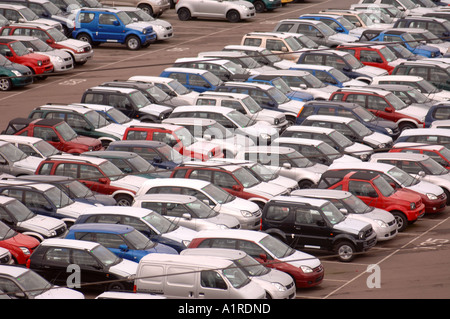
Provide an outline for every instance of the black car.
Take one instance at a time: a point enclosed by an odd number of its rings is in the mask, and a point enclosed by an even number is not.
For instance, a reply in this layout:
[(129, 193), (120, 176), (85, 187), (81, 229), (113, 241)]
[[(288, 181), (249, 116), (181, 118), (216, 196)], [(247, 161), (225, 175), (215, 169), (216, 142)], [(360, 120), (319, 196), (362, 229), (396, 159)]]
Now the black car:
[(337, 254), (340, 260), (344, 262), (348, 262), (354, 259), (355, 253), (366, 251), (375, 245), (377, 241), (375, 232), (370, 224), (346, 216), (333, 204), (327, 200), (292, 196), (287, 197), (277, 197), (270, 200), (266, 203), (262, 215), (262, 226), (261, 230), (278, 238), (285, 242), (292, 247), (297, 247), (301, 249), (311, 249), (333, 251)]
[(439, 38), (441, 38), (445, 41), (449, 41), (450, 31), (450, 22), (445, 19), (435, 17), (413, 16), (407, 16), (407, 17), (400, 19), (396, 21), (393, 27), (396, 28), (418, 28), (428, 30)]

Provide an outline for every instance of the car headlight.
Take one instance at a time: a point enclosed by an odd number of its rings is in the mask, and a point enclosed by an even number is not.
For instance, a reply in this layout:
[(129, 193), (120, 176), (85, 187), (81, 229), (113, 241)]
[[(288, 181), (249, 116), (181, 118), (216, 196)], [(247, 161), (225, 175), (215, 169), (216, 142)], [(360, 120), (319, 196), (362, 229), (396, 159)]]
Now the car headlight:
[(28, 248), (24, 247), (19, 247), (25, 255), (30, 255), (30, 250)]
[(148, 33), (147, 32), (147, 29), (143, 29), (142, 32), (144, 34)]
[(365, 161), (366, 160), (368, 159), (368, 154), (362, 154), (361, 153), (360, 158)]
[(218, 224), (219, 228), (222, 229), (228, 229), (229, 227), (223, 224)]
[(271, 283), (278, 291), (283, 292), (287, 290), (285, 286), (281, 284), (276, 282), (273, 282)]
[(365, 238), (365, 232), (364, 231), (360, 231), (358, 234), (358, 238), (362, 240), (363, 239)]
[(375, 220), (375, 221), (378, 225), (379, 227), (386, 228), (388, 226), (384, 221), (380, 220)]
[(301, 268), (300, 269), (305, 273), (312, 273), (313, 271), (313, 269), (312, 268), (308, 266), (303, 265), (299, 267)]
[(187, 247), (188, 247), (191, 241), (187, 240), (182, 240), (182, 244)]
[(278, 125), (280, 123), (279, 119), (274, 119), (274, 125)]
[(410, 203), (410, 209), (415, 209), (416, 207), (415, 203)]
[(434, 194), (428, 193), (425, 195), (429, 198), (428, 199), (432, 200), (436, 200), (438, 197)]
[(382, 149), (386, 147), (386, 144), (384, 143), (382, 143), (378, 145), (378, 148)]
[(93, 146), (89, 146), (88, 149), (88, 151), (93, 151)]
[(260, 137), (263, 139), (267, 139), (266, 140), (270, 139), (270, 135), (266, 133), (262, 133), (261, 135), (260, 133)]
[(250, 211), (242, 210), (240, 211), (243, 217), (247, 217), (248, 218), (253, 216), (253, 215)]
[(11, 72), (17, 76), (22, 76), (22, 75), (19, 71), (15, 70), (11, 70)]
[(42, 66), (42, 61), (38, 60), (37, 63), (38, 66)]
[(388, 128), (385, 128), (388, 134), (393, 134), (393, 133), (392, 129)]

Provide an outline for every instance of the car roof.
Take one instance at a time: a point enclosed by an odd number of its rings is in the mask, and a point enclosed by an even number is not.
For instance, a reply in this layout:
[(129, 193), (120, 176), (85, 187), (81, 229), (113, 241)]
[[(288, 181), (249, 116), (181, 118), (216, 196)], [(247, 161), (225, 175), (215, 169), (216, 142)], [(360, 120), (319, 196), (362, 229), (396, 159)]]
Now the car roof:
[(280, 196), (275, 196), (270, 199), (268, 203), (274, 202), (278, 202), (295, 203), (307, 204), (318, 207), (330, 202), (328, 200), (319, 198), (313, 198), (298, 196), (288, 196), (278, 195)]
[(311, 73), (306, 71), (293, 69), (282, 69), (278, 70), (273, 70), (263, 71), (262, 73), (254, 75), (251, 77), (260, 78), (264, 78), (264, 76), (272, 76), (269, 78), (273, 78), (274, 76), (278, 76), (280, 77), (285, 75), (288, 76), (300, 76), (311, 75)]
[[(162, 129), (171, 131), (175, 131), (183, 128), (183, 126), (179, 125), (170, 124), (164, 123), (153, 123), (145, 122), (141, 122), (138, 124), (129, 126), (128, 130), (130, 130), (134, 128), (141, 128), (158, 129)], [(174, 110), (179, 108), (178, 107), (173, 110), (176, 111)], [(192, 107), (194, 106), (190, 106), (188, 107)]]
[(362, 170), (369, 170), (386, 172), (394, 167), (396, 167), (392, 165), (383, 163), (378, 163), (370, 162), (370, 164), (369, 164), (365, 162), (334, 162), (329, 166), (329, 170), (340, 169)]
[(228, 81), (230, 82), (226, 82), (222, 85), (226, 86), (230, 86), (247, 87), (256, 87), (260, 88), (264, 90), (268, 90), (274, 87), (273, 85), (255, 82), (246, 82), (232, 81)]
[(79, 105), (75, 104), (55, 104), (47, 103), (49, 104), (39, 106), (35, 108), (35, 110), (44, 109), (58, 110), (65, 111), (74, 111), (78, 113), (85, 114), (89, 112), (92, 112), (93, 110), (84, 106)]
[(248, 97), (249, 95), (244, 93), (226, 92), (208, 91), (204, 91), (206, 92), (202, 92), (198, 95), (197, 99), (205, 97), (214, 97), (216, 98), (221, 97), (225, 98), (242, 99)]
[(109, 144), (109, 146), (141, 146), (146, 147), (144, 146), (151, 147), (161, 147), (167, 145), (166, 143), (160, 141), (146, 140), (117, 140), (119, 141), (114, 141)]
[(226, 63), (228, 63), (231, 61), (224, 59), (207, 59), (200, 57), (183, 57), (181, 58), (177, 58), (174, 62), (174, 63), (191, 62), (200, 62), (207, 63), (218, 64), (222, 65)]
[(143, 189), (147, 188), (148, 186), (152, 187), (163, 186), (172, 186), (177, 187), (175, 186), (185, 187), (202, 188), (206, 186), (211, 184), (210, 182), (202, 180), (197, 179), (179, 178), (159, 178), (157, 179), (151, 179), (147, 180), (143, 183), (142, 188)]
[(226, 45), (224, 48), (224, 49), (229, 50), (235, 50), (239, 51), (240, 50), (257, 51), (262, 51), (267, 50), (266, 48), (253, 46), (247, 45)]
[(393, 145), (393, 148), (397, 149), (400, 148), (407, 148), (420, 149), (435, 150), (439, 150), (447, 147), (443, 146), (445, 145), (433, 144), (425, 144), (417, 142), (398, 142)]
[(99, 223), (81, 223), (79, 224), (75, 224), (71, 226), (69, 231), (73, 231), (96, 232), (102, 232), (111, 233), (126, 234), (136, 229), (132, 226), (121, 224)]
[(108, 151), (104, 150), (106, 151), (90, 151), (83, 153), (82, 154), (82, 155), (90, 157), (94, 157), (109, 158), (131, 158), (139, 156), (137, 153), (125, 151), (116, 151), (112, 150)]
[(191, 265), (197, 266), (201, 269), (223, 269), (229, 267), (230, 265), (234, 265), (233, 261), (225, 258), (214, 257), (208, 256), (193, 256), (174, 254), (164, 254), (155, 253), (151, 254), (147, 254), (140, 260), (140, 264), (148, 263), (152, 264), (158, 262), (165, 263), (175, 263), (178, 265), (182, 264), (186, 266), (188, 265), (193, 266)]
[(7, 187), (9, 186), (14, 187), (14, 186), (30, 188), (35, 189), (41, 191), (47, 191), (47, 190), (55, 187), (54, 185), (47, 183), (32, 182), (24, 180), (21, 180), (12, 179), (8, 180), (0, 180), (0, 187), (4, 187), (3, 186)]
[(335, 131), (336, 131), (336, 129), (323, 127), (319, 127), (302, 125), (295, 125), (287, 128), (286, 127), (286, 131), (301, 132), (313, 132), (320, 133), (329, 134)]
[(364, 87), (343, 87), (345, 88), (340, 88), (335, 92), (352, 92), (369, 93), (373, 93), (384, 96), (390, 94), (392, 94), (392, 92), (381, 89), (374, 88), (372, 87), (368, 88)]
[(254, 231), (255, 230), (233, 229), (226, 229), (222, 230), (206, 230), (198, 231), (194, 236), (194, 238), (231, 238), (249, 240), (256, 242), (258, 242), (264, 238), (264, 237), (269, 236), (267, 233)]
[(178, 194), (145, 194), (135, 197), (136, 202), (137, 201), (141, 201), (162, 202), (173, 202), (185, 204), (192, 202), (197, 200), (197, 198), (193, 196)]
[(352, 121), (356, 121), (355, 119), (346, 117), (329, 115), (310, 115), (304, 120), (313, 120), (320, 121), (320, 120), (324, 121), (333, 122), (348, 123)]
[(305, 102), (304, 106), (309, 106), (328, 107), (335, 107), (333, 106), (343, 107), (351, 109), (363, 107), (356, 103), (339, 101), (323, 100), (317, 101), (319, 100), (312, 100), (314, 101), (309, 101)]
[(294, 67), (294, 71), (297, 68), (307, 69), (316, 70), (328, 71), (336, 68), (333, 68), (335, 67), (325, 65), (321, 65), (307, 64), (296, 64), (298, 65)]
[(247, 147), (242, 151), (245, 152), (250, 153), (270, 152), (284, 154), (295, 152), (296, 150), (292, 148), (287, 147), (271, 146), (266, 146), (261, 145), (257, 146), (253, 146)]
[(20, 276), (29, 271), (31, 271), (27, 268), (16, 265), (12, 265), (0, 264), (0, 274), (5, 275), (7, 275), (15, 278)]
[(386, 152), (382, 153), (376, 153), (371, 155), (371, 159), (398, 159), (412, 161), (421, 161), (429, 158), (429, 156), (424, 154), (415, 153), (397, 152)]
[(8, 141), (8, 142), (12, 143), (16, 142), (20, 143), (33, 144), (40, 141), (44, 141), (41, 138), (29, 136), (17, 135), (13, 135), (3, 134), (1, 135), (0, 136), (0, 140)]
[(163, 120), (162, 123), (165, 124), (171, 124), (185, 126), (189, 125), (200, 126), (206, 126), (215, 124), (218, 121), (211, 119), (198, 118), (190, 117), (180, 117), (172, 118), (168, 118)]
[(101, 245), (98, 243), (89, 241), (58, 238), (49, 238), (51, 239), (46, 239), (41, 242), (40, 246), (52, 246), (57, 247), (74, 248), (78, 249), (91, 250)]
[(148, 216), (147, 215), (154, 211), (144, 208), (129, 206), (98, 206), (96, 207), (92, 207), (80, 212), (80, 216), (83, 215), (97, 215), (101, 214), (110, 215), (125, 215), (132, 216), (140, 218), (140, 217)]
[(352, 193), (347, 191), (332, 189), (298, 189), (291, 192), (291, 196), (302, 196), (306, 197), (311, 196), (321, 198), (334, 198), (338, 199), (347, 198), (353, 195), (352, 194)]
[(49, 157), (48, 156), (47, 160), (62, 161), (84, 162), (87, 162), (92, 164), (99, 165), (108, 161), (105, 159), (100, 158), (85, 156), (81, 155), (77, 156), (69, 155), (53, 155)]
[(188, 105), (186, 106), (179, 106), (174, 109), (172, 113), (175, 114), (180, 112), (191, 111), (196, 111), (196, 110), (212, 112), (214, 113), (227, 114), (231, 112), (238, 112), (232, 108), (228, 107), (218, 106), (211, 107), (210, 105)]
[(114, 87), (102, 86), (95, 86), (85, 90), (87, 91), (91, 90), (102, 91), (120, 91), (118, 92), (129, 94), (138, 91), (137, 89), (131, 88)]
[(287, 19), (283, 19), (278, 22), (280, 24), (285, 22), (298, 23), (318, 24), (324, 24), (324, 22), (317, 20), (299, 19), (294, 18), (291, 18)]
[(389, 75), (385, 76), (378, 76), (373, 79), (380, 80), (386, 80), (399, 81), (399, 80), (407, 82), (416, 82), (424, 79), (423, 78), (423, 77), (411, 75)]
[(158, 76), (137, 75), (135, 75), (135, 76), (131, 76), (128, 80), (133, 81), (144, 82), (148, 81), (150, 82), (163, 83), (167, 83), (175, 80), (176, 79)]
[(425, 135), (434, 135), (449, 136), (450, 134), (450, 129), (438, 128), (416, 128), (408, 130), (403, 130), (400, 135), (401, 136), (406, 136)]
[(177, 67), (171, 67), (164, 69), (163, 72), (175, 72), (188, 73), (199, 74), (212, 73), (207, 70), (191, 68)]
[(310, 139), (305, 138), (289, 137), (278, 137), (271, 142), (275, 144), (278, 143), (288, 143), (302, 145), (311, 145), (316, 147), (320, 144), (324, 144), (325, 142), (320, 140)]
[(229, 259), (234, 260), (240, 259), (246, 257), (247, 255), (248, 254), (243, 251), (234, 249), (220, 248), (187, 248), (180, 252), (180, 255), (191, 256), (209, 256), (220, 257)]

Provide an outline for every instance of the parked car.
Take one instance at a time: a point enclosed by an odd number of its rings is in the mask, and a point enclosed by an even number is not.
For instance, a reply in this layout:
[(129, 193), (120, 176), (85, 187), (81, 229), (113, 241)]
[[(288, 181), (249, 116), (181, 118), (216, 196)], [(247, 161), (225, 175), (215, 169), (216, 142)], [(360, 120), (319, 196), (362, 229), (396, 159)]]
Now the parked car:
[(0, 54), (0, 91), (8, 91), (14, 88), (24, 87), (28, 85), (33, 83), (32, 71), (27, 67), (21, 64), (17, 63), (13, 63), (4, 56)]
[(296, 288), (294, 280), (291, 276), (277, 269), (267, 267), (261, 264), (247, 253), (241, 250), (222, 248), (190, 248), (181, 252), (180, 255), (191, 256), (219, 257), (233, 261), (234, 265), (240, 269), (249, 276), (251, 280), (259, 284), (266, 292), (266, 299), (293, 299), (296, 295)]
[(296, 125), (288, 128), (281, 134), (281, 137), (303, 138), (320, 140), (325, 142), (343, 154), (346, 154), (358, 158), (366, 162), (370, 156), (374, 151), (372, 147), (351, 140), (337, 130), (332, 128), (314, 126)]
[(6, 141), (0, 141), (0, 172), (8, 174), (15, 176), (34, 174), (34, 172), (42, 160), (41, 158), (30, 156), (22, 151), (17, 147), (13, 144)]
[(136, 193), (142, 185), (148, 179), (144, 177), (128, 175), (123, 174), (121, 170), (107, 159), (85, 156), (57, 155), (42, 161), (36, 172), (37, 175), (59, 175), (72, 177), (80, 181), (93, 191), (103, 194), (112, 196), (116, 201), (118, 206), (130, 206)]
[(197, 231), (203, 230), (224, 229), (240, 229), (240, 224), (238, 219), (230, 215), (220, 213), (215, 211), (207, 204), (193, 196), (174, 194), (146, 194), (136, 197), (132, 207), (138, 207), (145, 208), (158, 213), (166, 218), (176, 225), (179, 225)]
[(335, 171), (330, 170), (324, 173), (318, 187), (322, 189), (333, 189), (347, 191), (353, 194), (359, 198), (369, 206), (379, 208), (390, 212), (396, 219), (398, 232), (403, 232), (409, 224), (416, 222), (425, 212), (425, 206), (420, 196), (416, 193), (401, 189), (395, 189), (378, 173), (365, 172), (357, 170)]
[[(420, 28), (397, 28), (400, 30), (406, 30), (412, 35), (414, 39), (422, 43), (425, 42), (429, 46), (438, 48), (440, 50), (442, 57), (450, 53), (450, 42), (443, 40), (439, 37), (433, 33), (426, 29)], [(449, 25), (450, 27), (450, 22)]]
[(160, 16), (169, 9), (172, 2), (172, 0), (164, 0), (160, 1), (152, 0), (145, 0), (141, 1), (137, 0), (122, 0), (118, 2), (109, 0), (102, 0), (101, 3), (105, 6), (116, 6), (131, 5), (138, 8), (142, 10), (146, 13), (154, 17), (158, 17)]
[(349, 117), (357, 120), (372, 131), (384, 134), (390, 136), (394, 141), (400, 133), (399, 127), (394, 121), (382, 119), (369, 111), (363, 106), (357, 103), (345, 102), (339, 102), (334, 100), (332, 101), (315, 101), (307, 102), (297, 116), (296, 124), (301, 125), (304, 120), (310, 115), (316, 114), (319, 115), (327, 115)]
[(14, 263), (14, 261), (12, 257), (11, 253), (8, 249), (1, 247), (0, 248), (0, 264), (5, 265), (9, 265)]
[(418, 28), (428, 30), (439, 38), (443, 38), (446, 41), (450, 41), (446, 38), (450, 35), (450, 22), (445, 19), (435, 17), (423, 16), (408, 16), (410, 17), (405, 17), (396, 21), (393, 28)]
[(384, 119), (390, 121), (397, 123), (400, 132), (409, 129), (422, 127), (424, 122), (427, 109), (428, 108), (420, 103), (408, 105), (392, 92), (388, 90), (382, 90), (369, 86), (361, 88), (343, 88), (338, 90), (331, 95), (330, 100), (335, 101), (347, 102), (359, 104), (371, 112), (376, 116)]
[(128, 126), (135, 125), (140, 123), (140, 121), (136, 119), (132, 119), (119, 110), (112, 106), (99, 104), (83, 103), (76, 103), (76, 105), (95, 110), (108, 120), (109, 122), (123, 125), (124, 126)]
[(398, 233), (397, 228), (397, 224), (394, 216), (388, 211), (374, 207), (369, 206), (356, 196), (350, 192), (341, 190), (323, 189), (306, 189), (302, 190), (297, 190), (291, 193), (291, 196), (295, 196), (308, 197), (329, 200), (344, 216), (348, 216), (354, 219), (359, 220), (370, 224), (373, 230), (376, 234), (377, 242), (390, 240), (396, 237)]
[[(132, 291), (133, 287), (133, 279), (137, 269), (138, 263), (120, 258), (100, 244), (88, 241), (67, 239), (49, 239), (42, 242), (34, 252), (27, 263), (27, 267), (48, 280), (51, 280), (56, 284), (66, 285), (70, 273), (66, 272), (67, 267), (72, 264), (76, 264), (83, 275), (83, 284), (86, 284), (89, 289), (110, 290), (127, 290)], [(80, 289), (86, 288), (80, 284)]]
[(227, 1), (218, 3), (212, 0), (208, 0), (201, 4), (196, 1), (188, 0), (181, 0), (176, 3), (175, 10), (178, 16), (179, 20), (184, 21), (190, 20), (192, 18), (224, 19), (234, 23), (242, 20), (246, 20), (255, 17), (256, 8), (248, 1), (237, 1), (229, 2)]
[(110, 8), (82, 8), (76, 13), (75, 22), (75, 27), (71, 34), (73, 38), (87, 42), (91, 45), (110, 42), (125, 44), (128, 50), (138, 50), (147, 47), (152, 43), (156, 41), (156, 33), (150, 25), (141, 26), (138, 22), (134, 22), (125, 12)]
[(424, 154), (417, 154), (401, 152), (391, 152), (387, 153), (383, 153), (375, 154), (371, 157), (370, 162), (391, 164), (403, 170), (417, 179), (425, 181), (436, 185), (442, 188), (447, 198), (446, 204), (450, 205), (450, 174), (446, 168), (445, 168), (429, 156)]
[(2, 222), (0, 222), (0, 248), (6, 249), (11, 253), (14, 264), (25, 265), (27, 261), (32, 253), (40, 243), (36, 238), (26, 235), (20, 233), (15, 231)]
[(393, 140), (390, 136), (372, 131), (357, 120), (352, 118), (330, 115), (310, 115), (302, 122), (302, 126), (311, 126), (331, 128), (335, 129), (351, 140), (371, 147), (376, 151), (381, 151), (392, 146)]
[(82, 293), (69, 288), (55, 286), (32, 270), (23, 267), (19, 267), (11, 265), (0, 265), (0, 291), (8, 297), (12, 299), (36, 299), (40, 300), (51, 299), (84, 299), (85, 297)]
[(439, 60), (440, 59), (432, 60), (425, 59), (418, 61), (407, 61), (400, 64), (393, 70), (392, 75), (417, 75), (422, 77), (426, 80), (433, 84), (436, 88), (444, 90), (450, 90), (450, 64)]
[(310, 188), (317, 184), (322, 173), (327, 169), (327, 165), (312, 162), (293, 148), (278, 146), (253, 146), (240, 151), (236, 157), (238, 159), (254, 161), (266, 166), (270, 169), (278, 172), (281, 175), (296, 180), (300, 188)]
[(258, 205), (250, 201), (233, 196), (221, 188), (207, 181), (194, 179), (176, 178), (170, 178), (168, 179), (160, 179), (148, 180), (139, 192), (136, 197), (146, 194), (176, 194), (193, 196), (206, 203), (213, 209), (221, 214), (225, 214), (230, 215), (238, 219), (242, 229), (258, 230), (260, 226), (261, 211)]
[(184, 157), (178, 152), (165, 143), (156, 141), (144, 140), (123, 140), (121, 141), (117, 141), (109, 144), (107, 151), (124, 151), (136, 153), (146, 160), (152, 165), (158, 168), (170, 170), (179, 165), (184, 161)]
[(40, 39), (46, 43), (52, 48), (62, 50), (70, 54), (73, 60), (76, 65), (82, 65), (94, 57), (94, 51), (89, 43), (82, 41), (66, 37), (63, 32), (56, 27), (55, 26), (38, 24), (33, 21), (33, 23), (17, 23), (11, 24), (2, 28), (0, 34), (2, 35), (27, 35), (27, 34)]
[(121, 224), (131, 226), (143, 234), (152, 241), (158, 243), (172, 247), (178, 252), (186, 248), (196, 232), (190, 229), (174, 224), (163, 216), (153, 211), (144, 208), (134, 207), (123, 207), (115, 206), (113, 207), (97, 207), (83, 211), (75, 223), (76, 225), (97, 223), (102, 224)]
[(188, 248), (224, 248), (242, 250), (265, 266), (283, 271), (293, 277), (297, 288), (307, 288), (316, 286), (322, 283), (324, 276), (324, 269), (319, 259), (311, 255), (292, 248), (276, 238), (264, 232), (258, 232), (247, 230), (223, 230), (221, 231), (202, 231), (198, 232), (191, 242)]
[(409, 50), (403, 45), (402, 46), (402, 42), (396, 41), (398, 42), (378, 41), (366, 41), (362, 38), (358, 43), (362, 44), (371, 45), (382, 45), (388, 47), (395, 56), (399, 59), (404, 59), (410, 61), (421, 60), (426, 58), (425, 56), (416, 54), (413, 53)]
[(250, 2), (255, 7), (255, 11), (258, 13), (264, 13), (262, 12), (272, 11), (282, 6), (282, 4), (285, 0), (278, 1), (276, 0), (272, 1), (262, 0), (245, 0)]
[(446, 102), (441, 102), (431, 105), (425, 117), (424, 128), (429, 128), (436, 121), (443, 121), (450, 119), (450, 103)]
[(0, 205), (2, 213), (0, 217), (0, 221), (4, 223), (9, 227), (15, 231), (34, 238), (41, 242), (45, 239), (50, 238), (60, 238), (66, 235), (67, 229), (66, 224), (61, 220), (56, 218), (33, 213), (30, 209), (25, 206), (21, 201), (13, 197), (5, 196), (0, 196)]
[(211, 90), (212, 92), (217, 87), (223, 84), (222, 80), (211, 72), (207, 70), (196, 69), (194, 68), (170, 67), (163, 70), (159, 77), (167, 77), (175, 79), (182, 84), (187, 88), (200, 93), (202, 92)]
[(99, 150), (103, 149), (101, 142), (97, 139), (78, 135), (65, 121), (58, 119), (42, 119), (16, 118), (8, 122), (7, 128), (1, 133), (4, 134), (37, 137), (47, 142), (60, 151), (65, 153), (76, 154), (80, 154), (86, 151)]
[(29, 156), (31, 156), (43, 159), (48, 157), (52, 155), (56, 155), (61, 154), (61, 151), (57, 150), (54, 146), (40, 138), (28, 136), (8, 135), (4, 134), (0, 136), (0, 140), (8, 142), (20, 149), (23, 152)]
[(336, 252), (340, 261), (347, 262), (351, 261), (355, 258), (355, 254), (367, 251), (375, 245), (377, 241), (377, 237), (370, 224), (344, 215), (329, 200), (294, 196), (278, 196), (269, 201), (263, 212), (262, 221), (262, 230), (272, 236), (281, 240), (290, 246), (306, 249), (316, 249)]
[(299, 19), (317, 20), (323, 22), (336, 32), (354, 36), (358, 38), (362, 32), (365, 28), (361, 27), (357, 27), (345, 17), (341, 15), (337, 15), (331, 12), (325, 13), (322, 12), (318, 13), (308, 13), (300, 15)]
[(450, 140), (449, 129), (439, 128), (416, 128), (418, 129), (408, 130), (402, 132), (395, 142), (395, 144), (402, 142), (410, 142), (426, 144), (426, 145), (431, 144), (438, 144), (446, 147), (450, 147)]
[(72, 226), (65, 237), (67, 239), (89, 241), (101, 244), (112, 252), (118, 257), (132, 261), (139, 262), (141, 258), (148, 254), (158, 253), (171, 254), (179, 254), (174, 248), (163, 244), (152, 241), (140, 232), (131, 226), (116, 224), (90, 223), (85, 223), (83, 224), (77, 224)]
[(440, 102), (437, 100), (433, 100), (428, 97), (418, 90), (418, 89), (408, 85), (394, 84), (382, 84), (380, 85), (371, 85), (368, 87), (378, 89), (383, 89), (389, 91), (393, 93), (397, 96), (407, 105), (415, 105), (420, 104), (426, 107), (426, 108), (430, 108), (433, 104)]
[(358, 170), (364, 172), (373, 172), (379, 174), (395, 189), (405, 189), (408, 191), (418, 194), (425, 206), (425, 213), (438, 213), (444, 210), (446, 206), (446, 195), (442, 188), (426, 181), (417, 179), (398, 167), (392, 165), (381, 163), (375, 163), (371, 162), (370, 166), (365, 166), (358, 163), (352, 163), (352, 167), (346, 163), (335, 163), (329, 166), (329, 170)]
[[(387, 3), (396, 7), (401, 11), (403, 11), (405, 16), (419, 16), (426, 13), (434, 11), (432, 8), (424, 8), (426, 7), (416, 5), (414, 2), (410, 1), (393, 0), (389, 0)], [(371, 4), (373, 6), (385, 3), (387, 2), (386, 1), (380, 0), (361, 0), (357, 2), (359, 2), (367, 4)]]
[(394, 145), (389, 152), (395, 152), (416, 153), (428, 155), (429, 157), (433, 159), (447, 169), (450, 169), (450, 150), (445, 146), (437, 144), (428, 144), (409, 142), (399, 142)]
[(16, 23), (28, 23), (30, 22), (42, 26), (48, 26), (53, 27), (57, 29), (61, 32), (64, 32), (63, 25), (62, 27), (61, 23), (50, 19), (40, 17), (32, 10), (26, 6), (21, 4), (9, 4), (4, 2), (0, 4), (0, 14), (2, 15), (13, 24)]

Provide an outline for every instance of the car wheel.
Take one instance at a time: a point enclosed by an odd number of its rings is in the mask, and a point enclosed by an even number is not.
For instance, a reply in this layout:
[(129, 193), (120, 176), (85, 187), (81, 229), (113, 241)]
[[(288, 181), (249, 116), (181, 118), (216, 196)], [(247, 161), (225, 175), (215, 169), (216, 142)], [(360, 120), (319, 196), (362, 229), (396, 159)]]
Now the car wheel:
[(189, 10), (190, 9), (184, 8), (180, 8), (177, 13), (178, 15), (179, 20), (184, 21), (190, 20), (191, 18), (191, 14)]
[(232, 23), (235, 23), (240, 21), (241, 19), (239, 12), (235, 10), (230, 10), (226, 15), (227, 20)]
[(125, 286), (120, 282), (112, 282), (114, 283), (110, 283), (107, 287), (107, 290), (110, 291), (123, 291), (125, 290)]
[(116, 201), (116, 206), (131, 206), (133, 201), (133, 199), (131, 196), (127, 195), (118, 195), (114, 197)]
[(395, 219), (397, 223), (398, 228), (398, 232), (401, 232), (405, 230), (408, 224), (408, 222), (407, 218), (402, 212), (398, 211), (394, 211), (392, 212), (391, 212)]
[(77, 40), (81, 40), (82, 41), (87, 42), (92, 45), (92, 41), (91, 37), (88, 34), (84, 33), (80, 33), (82, 34), (78, 34), (76, 38)]
[(12, 89), (12, 84), (11, 79), (10, 79), (6, 77), (1, 77), (0, 80), (0, 91), (8, 91)]
[(300, 189), (309, 189), (313, 187), (314, 183), (308, 180), (303, 180), (298, 183)]
[(355, 246), (350, 242), (346, 241), (342, 241), (337, 244), (335, 248), (335, 251), (338, 256), (339, 260), (343, 262), (349, 262), (353, 260), (355, 256)]
[(150, 5), (144, 4), (142, 4), (137, 7), (140, 9), (151, 16), (154, 17), (154, 13), (152, 7)]
[(137, 50), (141, 48), (141, 42), (138, 37), (131, 35), (126, 39), (126, 45), (129, 50)]
[(255, 11), (258, 13), (262, 13), (264, 12), (266, 8), (264, 3), (261, 1), (257, 1), (254, 3)]
[(408, 129), (413, 129), (418, 127), (415, 124), (411, 123), (400, 123), (399, 126), (399, 128), (401, 132)]

